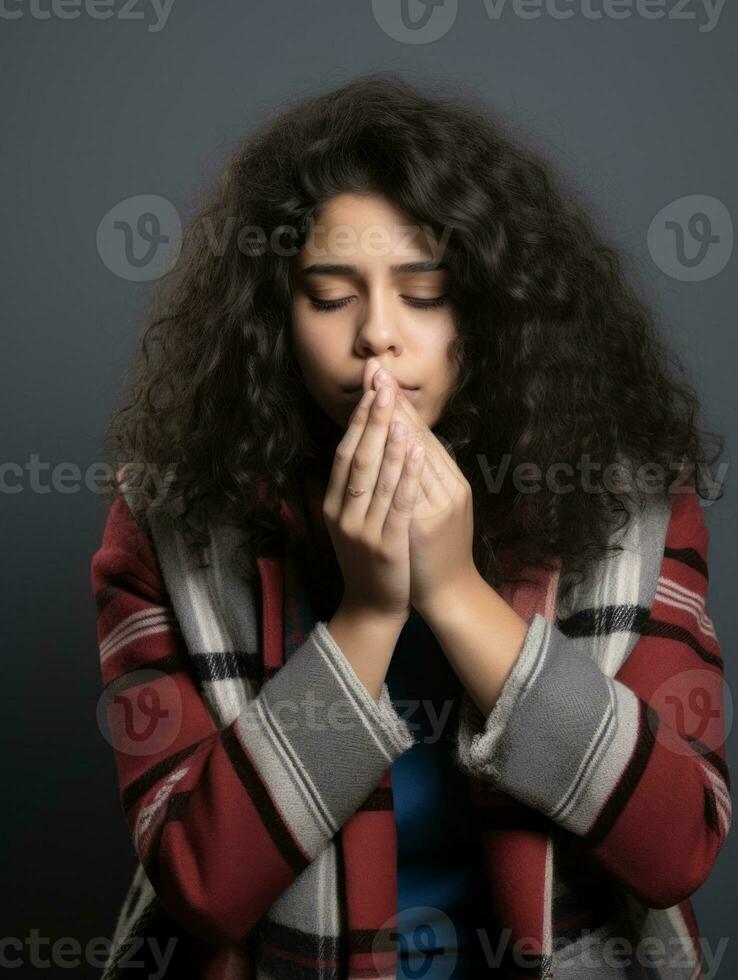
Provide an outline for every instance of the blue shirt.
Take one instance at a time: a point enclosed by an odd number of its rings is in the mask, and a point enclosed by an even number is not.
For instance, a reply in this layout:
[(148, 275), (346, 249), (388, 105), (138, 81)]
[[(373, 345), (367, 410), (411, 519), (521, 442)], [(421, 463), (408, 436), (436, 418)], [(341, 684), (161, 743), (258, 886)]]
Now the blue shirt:
[(462, 685), (429, 627), (417, 611), (413, 610), (399, 637), (386, 677), (391, 700), (409, 726), (416, 743), (392, 763), (391, 773), (397, 832), (397, 886), (398, 978), (423, 978), (427, 980), (472, 980), (491, 972), (484, 958), (475, 929), (483, 929), (489, 906), (489, 892), (480, 840), (475, 830), (466, 774), (453, 761), (452, 751)]

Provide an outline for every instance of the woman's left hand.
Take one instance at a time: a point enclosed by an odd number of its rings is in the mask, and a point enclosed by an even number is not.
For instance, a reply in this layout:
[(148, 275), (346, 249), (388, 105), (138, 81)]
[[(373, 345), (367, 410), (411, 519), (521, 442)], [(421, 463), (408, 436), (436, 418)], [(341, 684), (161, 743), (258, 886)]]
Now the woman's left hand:
[[(421, 479), (421, 487), (417, 497), (409, 529), (410, 561), (410, 602), (423, 615), (425, 610), (436, 608), (438, 603), (453, 601), (453, 592), (476, 574), (472, 551), (473, 539), (473, 499), (470, 485), (454, 461), (403, 392), (393, 375), (389, 371), (391, 385), (397, 390), (393, 418), (402, 420), (408, 428), (408, 448), (420, 440), (425, 448), (425, 459)], [(377, 373), (368, 376), (365, 386), (379, 388)]]

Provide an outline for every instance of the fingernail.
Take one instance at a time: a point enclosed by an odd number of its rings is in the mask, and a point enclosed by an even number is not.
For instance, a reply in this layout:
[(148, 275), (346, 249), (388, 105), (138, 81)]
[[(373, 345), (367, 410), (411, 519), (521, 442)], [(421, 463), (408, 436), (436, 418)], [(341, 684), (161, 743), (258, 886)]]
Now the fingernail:
[(388, 383), (391, 381), (391, 377), (388, 371), (383, 369), (378, 372), (377, 376), (377, 380), (380, 384), (384, 383)]
[(389, 403), (391, 394), (390, 389), (386, 387), (382, 387), (379, 391), (377, 397), (377, 405), (384, 407)]

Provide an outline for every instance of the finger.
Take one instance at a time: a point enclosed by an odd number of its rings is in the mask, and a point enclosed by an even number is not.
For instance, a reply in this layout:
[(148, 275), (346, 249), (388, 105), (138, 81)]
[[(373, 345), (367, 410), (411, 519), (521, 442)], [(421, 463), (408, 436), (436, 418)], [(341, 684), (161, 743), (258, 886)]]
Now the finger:
[(458, 466), (401, 389), (390, 371), (393, 384), (397, 387), (394, 417), (403, 419), (409, 427), (408, 450), (418, 442), (425, 446), (425, 464), (421, 471), (418, 501), (423, 503), (424, 510), (431, 506), (433, 513), (441, 513), (464, 487), (466, 479)]
[[(409, 431), (408, 443), (409, 447), (421, 441), (425, 448), (425, 456), (432, 465), (423, 467), (419, 498), (433, 504), (436, 509), (448, 504), (465, 482), (465, 477), (455, 462), (401, 389), (391, 369), (384, 369), (390, 380), (381, 382), (391, 384), (396, 394), (394, 418), (404, 419)], [(372, 358), (365, 366), (364, 382), (376, 388), (379, 384), (380, 364)]]
[[(409, 442), (413, 444), (419, 441), (424, 444), (427, 458), (435, 461), (434, 471), (437, 479), (441, 481), (445, 487), (448, 494), (453, 493), (462, 474), (443, 446), (427, 425), (400, 387), (390, 370), (391, 383), (396, 393), (395, 408), (395, 417), (402, 419), (408, 427), (409, 433)], [(372, 377), (372, 383), (376, 385), (376, 372)]]
[(376, 389), (379, 385), (374, 384), (374, 379), (379, 370), (379, 362), (373, 358), (365, 362), (362, 380), (363, 389), (364, 391), (371, 390), (372, 388)]
[[(411, 424), (416, 425), (420, 437), (426, 446), (426, 456), (432, 464), (432, 469), (428, 473), (428, 466), (424, 470), (426, 481), (434, 476), (440, 483), (450, 499), (466, 484), (466, 478), (463, 472), (440, 438), (433, 433), (415, 407), (400, 389), (400, 395), (396, 402), (396, 413), (401, 412), (403, 418), (413, 420)], [(422, 485), (427, 488), (427, 481)]]
[(385, 369), (390, 379), (382, 382), (378, 381), (379, 369), (370, 375), (368, 383), (375, 390), (382, 384), (390, 384), (396, 392), (396, 412), (402, 414), (411, 431), (421, 431), (432, 434), (425, 421), (413, 406), (398, 382), (391, 370)]
[(351, 465), (355, 450), (358, 445), (366, 424), (376, 394), (374, 390), (365, 392), (351, 415), (346, 431), (336, 448), (330, 475), (324, 498), (324, 507), (334, 514), (340, 513), (347, 493), (346, 488), (349, 482)]
[[(359, 523), (363, 523), (372, 500), (378, 474), (383, 458), (394, 407), (395, 393), (390, 386), (386, 386), (387, 401), (382, 405), (382, 392), (378, 392), (371, 406), (367, 420), (351, 461), (349, 480), (342, 510)], [(364, 491), (359, 495), (352, 495), (348, 487)]]
[(420, 475), (420, 488), (424, 499), (431, 505), (436, 513), (441, 511), (450, 503), (451, 495), (439, 471), (439, 463), (436, 455), (426, 451), (425, 458), (425, 464)]
[(401, 421), (395, 420), (390, 427), (383, 460), (377, 478), (373, 495), (366, 513), (365, 522), (375, 533), (381, 533), (403, 470), (407, 444), (407, 429)]
[[(413, 414), (409, 411), (410, 403), (404, 394), (392, 372), (388, 372), (390, 380), (386, 383), (391, 385), (396, 394), (395, 405), (395, 416), (403, 419), (408, 428), (409, 433), (411, 434), (423, 428), (427, 429), (425, 421), (418, 416), (417, 413)], [(368, 386), (375, 390), (380, 386), (377, 377), (380, 371), (376, 370), (368, 375)]]
[(425, 451), (422, 445), (418, 444), (408, 449), (405, 455), (403, 470), (386, 517), (383, 529), (383, 536), (389, 537), (408, 534), (414, 508), (420, 488), (420, 474), (424, 465)]

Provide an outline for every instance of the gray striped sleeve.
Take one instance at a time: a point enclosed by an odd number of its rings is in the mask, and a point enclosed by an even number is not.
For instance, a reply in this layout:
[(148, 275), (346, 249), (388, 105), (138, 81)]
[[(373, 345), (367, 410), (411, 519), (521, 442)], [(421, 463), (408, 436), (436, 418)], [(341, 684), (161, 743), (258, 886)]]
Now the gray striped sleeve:
[(531, 619), (521, 652), (486, 720), (468, 697), (463, 700), (455, 758), (462, 770), (495, 783), (501, 791), (541, 811), (572, 832), (583, 834), (590, 827), (628, 762), (638, 730), (638, 700), (626, 686), (612, 682), (592, 658), (573, 644), (538, 612)]
[(261, 689), (237, 719), (239, 735), (248, 754), (294, 834), (306, 851), (314, 856), (368, 797), (392, 762), (415, 743), (412, 733), (393, 705), (385, 682), (379, 702), (375, 701), (321, 620), (317, 622), (301, 646)]

